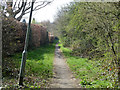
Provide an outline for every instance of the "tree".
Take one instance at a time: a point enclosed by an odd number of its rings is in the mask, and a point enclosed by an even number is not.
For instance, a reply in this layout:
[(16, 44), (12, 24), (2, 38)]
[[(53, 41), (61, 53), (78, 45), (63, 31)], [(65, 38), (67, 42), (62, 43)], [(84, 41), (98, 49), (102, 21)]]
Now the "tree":
[[(28, 0), (13, 0), (15, 1), (11, 0), (8, 0), (8, 2), (6, 2), (7, 7), (5, 8), (4, 6), (5, 13), (4, 11), (4, 16), (8, 16), (6, 15), (8, 12), (9, 16), (10, 17), (14, 18), (19, 21), (20, 21), (24, 15), (30, 12), (31, 4), (32, 3)], [(35, 7), (34, 5), (33, 11), (36, 11), (46, 6), (55, 0), (50, 1), (46, 0), (41, 1), (35, 0), (34, 1)]]
[(47, 31), (52, 33), (53, 35), (53, 22), (52, 24), (49, 20), (45, 20), (47, 21), (43, 21), (39, 23), (44, 26), (47, 30)]
[[(117, 57), (120, 53), (118, 52), (118, 48), (119, 42), (118, 44), (119, 24), (120, 26), (119, 19), (120, 14), (119, 11), (119, 7), (120, 3), (116, 2), (116, 3), (107, 2), (103, 3), (98, 3), (94, 2), (90, 3), (86, 2), (75, 2), (73, 4), (63, 8), (61, 10), (58, 14), (56, 21), (55, 19), (56, 32), (58, 31), (59, 38), (63, 45), (71, 48), (72, 50), (72, 55), (85, 57), (92, 60), (96, 60), (100, 62), (101, 64), (102, 62), (101, 67), (105, 65), (108, 69), (111, 65), (111, 67), (116, 68), (118, 68), (118, 61)], [(114, 76), (113, 79), (117, 84), (117, 75), (118, 71), (117, 69), (113, 69), (113, 73), (110, 74)], [(118, 86), (116, 83), (114, 86)], [(102, 72), (102, 67), (101, 70)]]

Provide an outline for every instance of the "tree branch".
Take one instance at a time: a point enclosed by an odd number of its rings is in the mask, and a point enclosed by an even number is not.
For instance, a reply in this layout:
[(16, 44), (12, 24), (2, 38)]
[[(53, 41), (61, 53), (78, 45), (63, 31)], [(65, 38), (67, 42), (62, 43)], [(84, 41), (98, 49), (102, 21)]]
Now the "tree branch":
[[(18, 5), (18, 11), (17, 9), (14, 13), (14, 17), (19, 13), (20, 13), (23, 8), (24, 8), (24, 4), (25, 4), (24, 0), (22, 0), (22, 4), (20, 7)], [(20, 5), (20, 2), (19, 3)], [(21, 0), (20, 0), (20, 1), (21, 1)]]
[[(19, 0), (14, 3), (12, 11), (13, 11), (13, 18), (15, 18), (19, 21), (20, 21), (23, 16), (24, 15), (30, 12), (31, 4), (32, 3), (27, 0)], [(34, 7), (33, 11), (36, 11), (46, 6), (55, 0), (49, 1), (44, 1), (46, 0), (37, 2), (37, 0), (33, 0), (35, 1), (33, 2), (37, 4), (37, 3), (41, 3), (39, 4), (35, 7)], [(17, 15), (20, 14), (17, 18), (16, 18), (16, 14)], [(16, 8), (17, 6), (17, 10)], [(15, 11), (15, 9), (16, 9), (16, 10)]]
[[(20, 8), (20, 6), (21, 0), (20, 0), (18, 4), (18, 8)], [(22, 0), (22, 1), (23, 1), (24, 0)]]
[(13, 10), (15, 10), (16, 5), (17, 1), (16, 1), (13, 7)]
[[(40, 6), (40, 5), (36, 7), (32, 10), (34, 11), (38, 10), (46, 6), (52, 2), (47, 2), (44, 6), (40, 7), (39, 6)], [(38, 7), (39, 7), (39, 8), (38, 8)]]
[[(50, 4), (51, 2), (47, 2), (45, 5), (43, 4), (46, 2), (42, 3), (42, 4), (35, 7), (33, 10), (33, 11), (36, 11), (48, 5), (48, 4)], [(24, 13), (24, 15), (30, 12), (30, 11)], [(41, 6), (41, 5), (44, 5), (44, 6)], [(41, 6), (40, 8), (39, 6)], [(39, 7), (39, 8), (38, 7)], [(26, 11), (27, 11), (27, 10)]]
[(39, 7), (40, 6), (44, 5), (45, 3), (46, 2), (41, 2), (43, 3), (39, 5), (34, 8), (35, 9)]

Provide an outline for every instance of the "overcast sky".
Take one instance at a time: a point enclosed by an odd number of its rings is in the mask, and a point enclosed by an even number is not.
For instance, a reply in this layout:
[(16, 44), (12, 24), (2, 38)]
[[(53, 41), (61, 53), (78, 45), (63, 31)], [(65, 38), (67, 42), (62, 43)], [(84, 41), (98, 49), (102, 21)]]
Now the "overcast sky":
[[(50, 20), (52, 23), (54, 19), (54, 17), (57, 13), (58, 9), (62, 6), (65, 5), (70, 2), (75, 1), (73, 0), (54, 0), (51, 4), (37, 11), (33, 12), (33, 14), (32, 18), (35, 18), (36, 21), (39, 22), (47, 20)], [(27, 20), (28, 23), (28, 21), (29, 15), (25, 15), (23, 18)]]

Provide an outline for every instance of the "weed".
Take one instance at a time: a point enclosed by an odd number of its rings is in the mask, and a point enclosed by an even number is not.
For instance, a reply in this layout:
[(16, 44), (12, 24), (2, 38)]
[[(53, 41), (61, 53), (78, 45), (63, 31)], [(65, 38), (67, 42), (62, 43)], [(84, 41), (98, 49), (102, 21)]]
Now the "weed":
[[(48, 83), (48, 78), (51, 78), (53, 73), (52, 71), (53, 69), (54, 52), (55, 50), (55, 43), (52, 43), (52, 44), (41, 46), (38, 48), (34, 48), (33, 50), (29, 50), (27, 54), (27, 58), (26, 63), (25, 73), (24, 84), (27, 86), (32, 88), (33, 87), (46, 87), (46, 86)], [(16, 68), (19, 71), (20, 66), (21, 62), (21, 57), (22, 57), (21, 53), (18, 53), (14, 55), (15, 56), (8, 58), (10, 59), (9, 62), (11, 59), (11, 64), (7, 64), (9, 65), (8, 68), (14, 71), (15, 71)], [(3, 79), (3, 86), (10, 86), (10, 87), (14, 86), (17, 82), (19, 73), (18, 73), (14, 76), (17, 76), (17, 79), (16, 77), (8, 78), (12, 76), (7, 75), (9, 76), (4, 76)], [(14, 74), (15, 73), (11, 71), (10, 73)], [(8, 59), (7, 57), (6, 60)]]
[[(67, 62), (71, 70), (73, 71), (76, 78), (80, 79), (80, 83), (82, 87), (89, 88), (113, 88), (114, 86), (114, 82), (110, 82), (112, 81), (105, 79), (110, 76), (108, 75), (101, 75), (100, 77), (100, 73), (102, 72), (106, 72), (104, 71), (101, 69), (99, 68), (103, 68), (102, 67), (99, 61), (89, 60), (87, 58), (83, 58), (76, 56), (72, 56), (70, 53), (73, 51), (69, 49), (62, 46), (64, 45), (60, 44), (58, 45), (60, 46), (63, 53), (67, 60)], [(103, 71), (99, 71), (101, 70)]]

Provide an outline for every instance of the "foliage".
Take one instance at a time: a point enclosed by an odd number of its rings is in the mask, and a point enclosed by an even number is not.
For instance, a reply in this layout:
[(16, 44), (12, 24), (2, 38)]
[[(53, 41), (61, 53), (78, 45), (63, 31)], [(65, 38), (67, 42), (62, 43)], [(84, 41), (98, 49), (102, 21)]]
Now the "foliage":
[[(2, 51), (3, 51), (2, 58), (2, 63), (3, 79), (5, 76), (5, 82), (7, 86), (7, 82), (11, 85), (16, 83), (18, 78), (19, 69), (21, 57), (21, 54), (15, 54), (19, 52), (19, 53), (23, 51), (27, 27), (28, 26), (24, 23), (19, 22), (12, 18), (4, 18), (6, 17), (2, 18), (2, 30), (3, 28), (2, 35), (2, 42), (3, 46)], [(34, 57), (34, 58), (32, 60), (32, 58), (27, 60), (27, 64), (30, 64), (28, 65), (27, 66), (27, 76), (29, 75), (31, 76), (26, 78), (26, 82), (29, 86), (29, 83), (31, 82), (32, 86), (34, 82), (34, 80), (38, 80), (34, 84), (39, 83), (36, 85), (40, 86), (39, 85), (45, 84), (46, 80), (41, 80), (44, 78), (51, 77), (52, 73), (52, 60), (54, 56), (53, 49), (54, 51), (54, 46), (51, 46), (53, 45), (47, 47), (47, 46), (42, 47), (42, 45), (48, 44), (49, 42), (49, 38), (50, 38), (47, 31), (45, 27), (39, 25), (33, 24), (31, 26), (31, 30), (30, 35), (31, 35), (29, 39), (29, 50), (36, 48), (41, 46), (41, 48), (39, 48), (33, 51), (28, 52), (28, 56), (28, 57)], [(34, 59), (35, 58), (38, 61), (35, 61)], [(43, 59), (44, 61), (45, 59), (45, 65), (44, 63)], [(43, 77), (38, 77), (41, 75)], [(11, 81), (6, 81), (7, 79)], [(37, 56), (36, 55), (39, 57), (35, 57), (33, 56)], [(30, 53), (32, 54), (29, 55), (29, 53)], [(53, 38), (52, 40), (54, 40)], [(32, 66), (32, 70), (31, 68)], [(40, 70), (41, 68), (41, 72)], [(37, 74), (38, 72), (38, 76)], [(47, 60), (49, 61), (46, 61)]]
[(105, 68), (107, 68), (110, 70), (112, 70), (112, 73), (109, 73), (109, 76), (111, 76), (112, 81), (116, 83), (116, 88), (118, 85), (118, 76), (119, 70), (118, 59), (120, 52), (118, 52), (118, 48), (119, 44), (118, 40), (119, 32), (119, 5), (120, 3), (118, 2), (114, 3), (106, 2), (102, 3), (94, 2), (74, 2), (65, 7), (62, 7), (60, 11), (59, 11), (56, 19), (54, 23), (55, 23), (56, 26), (55, 33), (58, 32), (57, 34), (63, 46), (68, 47), (72, 50), (71, 55), (82, 57), (86, 58), (92, 61), (92, 62), (97, 61), (100, 63), (101, 67), (99, 71), (99, 72), (104, 73), (105, 71), (105, 75), (108, 75)]
[[(47, 87), (49, 79), (50, 78), (51, 78), (53, 73), (52, 71), (53, 67), (54, 53), (55, 47), (55, 43), (51, 44), (39, 47), (40, 48), (36, 48), (32, 50), (29, 50), (27, 55), (26, 66), (26, 72), (24, 80), (25, 87), (26, 86), (30, 88), (38, 88)], [(15, 88), (17, 83), (18, 78), (20, 62), (21, 62), (21, 57), (22, 57), (21, 53), (19, 53), (15, 54), (13, 57), (5, 58), (4, 59), (10, 62), (6, 65), (6, 69), (8, 68), (9, 70), (4, 70), (3, 73), (3, 86), (7, 85), (6, 86), (6, 88), (10, 87), (14, 87), (15, 85)]]
[(26, 32), (26, 28), (27, 28), (26, 24), (21, 23), (17, 21), (12, 18), (2, 18), (2, 37), (3, 51), (3, 57), (7, 55), (11, 55), (15, 53), (16, 52), (24, 50), (23, 49), (25, 37)]
[[(6, 56), (10, 56), (17, 52), (19, 52), (23, 51), (24, 46), (25, 42), (26, 33), (27, 29), (27, 25), (24, 23), (19, 22), (12, 18), (2, 18), (2, 36), (3, 40), (2, 38), (3, 43), (2, 41), (3, 45), (3, 57)], [(29, 48), (38, 47), (41, 45), (43, 45), (49, 42), (49, 38), (48, 33), (45, 27), (39, 25), (33, 24), (32, 23), (31, 27), (29, 46)]]
[(71, 54), (71, 50), (67, 48), (63, 47), (63, 45), (61, 44), (58, 45), (60, 46), (62, 51), (65, 56), (65, 57), (67, 60), (67, 62), (70, 68), (73, 72), (76, 78), (79, 79), (80, 79), (80, 85), (85, 88), (113, 88), (115, 87), (115, 83), (116, 82), (112, 81), (111, 77), (113, 76), (110, 76), (112, 72), (112, 69), (108, 67), (102, 67), (105, 69), (101, 70), (101, 65), (105, 63), (100, 63), (100, 61), (93, 61), (89, 60), (86, 58), (81, 58), (77, 56), (72, 56)]
[(32, 41), (31, 39), (32, 43), (32, 45), (33, 43), (35, 47), (40, 47), (38, 46), (43, 45), (47, 43), (48, 43), (48, 33), (45, 27), (39, 25), (33, 24), (32, 23), (31, 28), (32, 32), (31, 30), (31, 35)]

